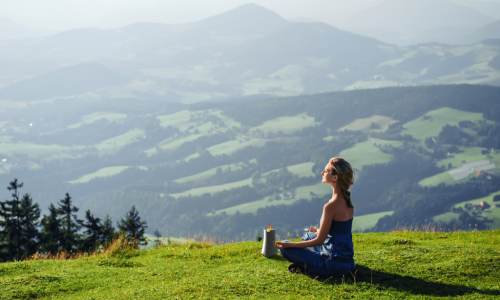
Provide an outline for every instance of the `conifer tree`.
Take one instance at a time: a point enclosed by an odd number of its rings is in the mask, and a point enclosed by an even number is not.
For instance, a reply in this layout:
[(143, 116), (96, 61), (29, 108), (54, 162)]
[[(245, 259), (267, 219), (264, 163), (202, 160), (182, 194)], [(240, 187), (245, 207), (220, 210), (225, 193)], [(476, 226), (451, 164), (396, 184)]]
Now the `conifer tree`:
[(40, 249), (42, 252), (49, 253), (49, 252), (54, 253), (60, 250), (61, 230), (61, 222), (58, 216), (58, 211), (56, 207), (51, 203), (49, 207), (49, 216), (44, 215), (41, 223), (42, 229), (40, 236)]
[(104, 227), (101, 223), (100, 218), (93, 216), (90, 212), (90, 210), (86, 210), (85, 221), (81, 224), (85, 228), (84, 235), (82, 242), (81, 249), (85, 251), (90, 251), (97, 248), (99, 242), (102, 241), (104, 233)]
[(131, 211), (127, 212), (124, 220), (122, 217), (121, 221), (118, 221), (118, 226), (120, 231), (126, 233), (128, 239), (135, 239), (138, 244), (147, 244), (145, 237), (144, 239), (145, 228), (147, 228), (146, 221), (142, 221), (137, 210), (135, 206), (132, 206)]
[(77, 220), (77, 215), (75, 214), (79, 209), (73, 205), (69, 193), (66, 193), (65, 197), (59, 201), (58, 215), (62, 216), (61, 218), (60, 242), (61, 250), (69, 251), (76, 250), (79, 245), (80, 236), (78, 233), (81, 227), (81, 220)]
[(102, 240), (101, 240), (103, 243), (110, 242), (115, 238), (116, 234), (115, 229), (113, 226), (112, 220), (109, 215), (110, 214), (107, 214), (104, 220), (103, 227), (103, 231)]
[(33, 254), (37, 252), (39, 245), (39, 233), (38, 228), (40, 224), (39, 220), (41, 212), (38, 203), (33, 203), (33, 200), (30, 194), (25, 194), (22, 199), (20, 204), (21, 218), (21, 239), (23, 250), (23, 258)]
[(22, 248), (22, 243), (21, 238), (22, 234), (21, 230), (20, 201), (19, 199), (20, 193), (19, 189), (23, 187), (23, 183), (19, 183), (16, 178), (9, 183), (8, 190), (12, 192), (12, 200), (6, 200), (0, 203), (0, 241), (2, 241), (2, 249), (0, 249), (3, 261), (4, 260), (20, 259), (23, 253)]

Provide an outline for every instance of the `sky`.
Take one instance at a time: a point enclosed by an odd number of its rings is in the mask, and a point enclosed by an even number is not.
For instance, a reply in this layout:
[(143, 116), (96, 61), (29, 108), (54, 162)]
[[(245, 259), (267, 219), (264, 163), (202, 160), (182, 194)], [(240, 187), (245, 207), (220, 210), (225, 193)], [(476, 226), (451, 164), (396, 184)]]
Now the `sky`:
[[(381, 3), (386, 0), (84, 0), (0, 0), (0, 16), (33, 28), (41, 28), (61, 31), (76, 28), (88, 27), (109, 28), (124, 26), (136, 22), (156, 22), (176, 24), (197, 21), (224, 12), (241, 5), (251, 2), (263, 6), (276, 12), (287, 19), (302, 16), (320, 20), (327, 13), (333, 16), (345, 16), (351, 13), (365, 9)], [(464, 1), (482, 1), (480, 0), (460, 0)]]

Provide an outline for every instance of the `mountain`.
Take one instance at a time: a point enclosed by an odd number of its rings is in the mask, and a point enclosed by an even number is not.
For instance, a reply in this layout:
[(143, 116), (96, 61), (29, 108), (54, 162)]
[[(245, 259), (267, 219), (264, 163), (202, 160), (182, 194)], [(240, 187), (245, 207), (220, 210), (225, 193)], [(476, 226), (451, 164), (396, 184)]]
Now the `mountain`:
[(479, 42), (483, 40), (490, 39), (500, 39), (500, 20), (488, 24), (478, 29), (477, 29), (470, 33), (463, 34), (458, 41), (463, 44), (470, 44)]
[(485, 15), (495, 19), (500, 19), (500, 2), (492, 0), (488, 1), (480, 1), (460, 0), (450, 0), (453, 2), (460, 5), (471, 8), (480, 12)]
[(406, 45), (427, 42), (442, 42), (438, 37), (430, 37), (420, 36), (423, 32), (441, 28), (453, 28), (472, 29), (481, 27), (495, 20), (473, 9), (452, 3), (446, 0), (389, 0), (381, 4), (355, 14), (342, 24), (341, 27), (353, 32), (361, 34), (370, 34), (370, 28), (380, 28), (387, 31), (397, 33), (397, 35), (383, 40), (389, 43), (395, 43), (399, 45)]
[(15, 83), (4, 88), (0, 89), (0, 99), (6, 99), (28, 101), (75, 95), (93, 91), (99, 88), (114, 85), (126, 83), (126, 80), (116, 73), (101, 65), (94, 63), (88, 63), (69, 67), (65, 67), (40, 76)]
[(56, 31), (41, 29), (36, 29), (23, 25), (17, 23), (10, 20), (6, 18), (0, 17), (0, 40), (15, 39), (20, 39), (25, 38), (47, 36), (56, 33)]

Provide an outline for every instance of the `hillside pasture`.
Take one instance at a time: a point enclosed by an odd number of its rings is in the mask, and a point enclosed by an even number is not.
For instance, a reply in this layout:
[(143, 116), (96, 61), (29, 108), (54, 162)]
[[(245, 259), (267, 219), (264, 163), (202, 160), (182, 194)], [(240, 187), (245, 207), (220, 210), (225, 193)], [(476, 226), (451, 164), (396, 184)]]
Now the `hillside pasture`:
[(251, 146), (256, 147), (263, 147), (268, 140), (264, 139), (241, 139), (239, 140), (233, 140), (209, 147), (209, 148), (205, 149), (210, 152), (210, 154), (214, 156), (216, 155), (220, 155), (224, 154), (229, 155), (247, 147)]
[[(306, 162), (308, 163), (304, 163), (288, 166), (287, 168), (289, 172), (299, 176), (302, 177), (314, 176), (314, 173), (312, 173), (312, 168), (315, 164), (311, 162)], [(264, 176), (269, 174), (273, 172), (279, 172), (279, 168), (262, 174)]]
[(423, 140), (428, 137), (437, 137), (445, 125), (458, 126), (459, 121), (476, 120), (483, 120), (483, 113), (475, 113), (444, 107), (439, 109), (427, 112), (424, 116), (422, 116), (403, 125), (405, 130), (401, 133), (410, 135), (416, 139)]
[(144, 131), (136, 128), (125, 133), (121, 135), (105, 140), (100, 143), (96, 144), (94, 147), (98, 149), (101, 155), (115, 153), (119, 151), (122, 148), (129, 144), (142, 140), (145, 135)]
[(322, 123), (318, 122), (315, 122), (313, 117), (308, 116), (306, 113), (303, 113), (298, 115), (290, 117), (289, 116), (281, 117), (271, 120), (264, 122), (262, 125), (252, 128), (260, 130), (264, 132), (273, 132), (275, 133), (281, 131), (287, 134), (289, 134), (307, 127), (311, 127)]
[(31, 158), (37, 158), (39, 157), (47, 159), (52, 159), (65, 157), (66, 158), (74, 158), (70, 153), (72, 149), (76, 150), (86, 148), (83, 146), (69, 147), (57, 145), (43, 145), (25, 142), (19, 142), (17, 143), (4, 143), (0, 144), (0, 154), (6, 156), (10, 157), (16, 154), (22, 154), (26, 155)]
[(357, 143), (351, 148), (341, 151), (338, 156), (344, 158), (350, 163), (353, 168), (357, 170), (361, 170), (365, 165), (370, 165), (380, 163), (387, 163), (392, 160), (392, 155), (383, 152), (374, 144), (383, 145), (391, 145), (398, 146), (402, 144), (402, 142), (396, 141), (390, 141), (370, 138), (365, 142)]
[(106, 167), (99, 170), (95, 172), (90, 174), (84, 175), (77, 179), (72, 181), (68, 181), (68, 183), (73, 184), (80, 183), (84, 183), (96, 178), (110, 177), (112, 176), (120, 173), (126, 169), (130, 167), (127, 166), (115, 166), (111, 167)]
[(242, 187), (248, 185), (248, 186), (252, 186), (252, 180), (253, 179), (250, 178), (236, 182), (228, 183), (220, 185), (211, 186), (205, 187), (195, 188), (184, 192), (171, 194), (169, 195), (176, 198), (184, 196), (200, 196), (206, 193), (208, 193), (213, 194), (221, 191), (228, 190), (235, 188)]
[(191, 115), (195, 114), (194, 113), (188, 110), (182, 110), (184, 111), (177, 112), (172, 114), (166, 115), (157, 116), (157, 118), (160, 122), (160, 126), (166, 128), (170, 126), (177, 128), (182, 131), (186, 131), (188, 127), (192, 125), (195, 125), (194, 122), (190, 122)]
[[(452, 207), (454, 208), (458, 208), (460, 207), (466, 211), (465, 206), (467, 204), (478, 204), (482, 201), (486, 201), (492, 207), (484, 212), (484, 216), (493, 221), (493, 222), (486, 223), (489, 229), (500, 229), (500, 207), (496, 207), (495, 203), (496, 204), (500, 202), (493, 202), (493, 196), (500, 195), (500, 191), (498, 191), (489, 195), (485, 197), (467, 201), (462, 202), (457, 204)], [(455, 221), (458, 222), (459, 217), (460, 213), (454, 213), (450, 211), (433, 217), (434, 222), (440, 223), (447, 223)], [(480, 216), (479, 220), (483, 220)], [(471, 226), (474, 227), (473, 223)]]
[(82, 121), (77, 123), (67, 126), (67, 129), (75, 129), (87, 124), (91, 124), (98, 120), (102, 119), (106, 119), (109, 122), (120, 122), (124, 120), (127, 116), (128, 115), (119, 113), (103, 112), (96, 112), (91, 114), (82, 116), (81, 120)]
[[(398, 122), (390, 117), (375, 115), (368, 118), (363, 118), (357, 119), (351, 123), (339, 129), (338, 131), (350, 130), (351, 131), (365, 131), (369, 132), (371, 131), (378, 132), (382, 132), (388, 129), (389, 125)], [(372, 123), (378, 124), (379, 129), (375, 128), (371, 128)]]
[(353, 219), (352, 230), (354, 232), (362, 232), (365, 230), (373, 228), (375, 226), (379, 219), (387, 215), (392, 215), (393, 211), (385, 211), (387, 212), (382, 212), (358, 216), (355, 215)]
[(213, 168), (206, 171), (189, 176), (174, 180), (176, 181), (174, 182), (180, 183), (200, 181), (211, 177), (215, 175), (216, 175), (218, 167), (219, 169), (220, 167), (223, 173), (234, 171), (237, 171), (242, 169), (242, 165), (240, 164), (228, 164), (230, 165), (225, 165)]

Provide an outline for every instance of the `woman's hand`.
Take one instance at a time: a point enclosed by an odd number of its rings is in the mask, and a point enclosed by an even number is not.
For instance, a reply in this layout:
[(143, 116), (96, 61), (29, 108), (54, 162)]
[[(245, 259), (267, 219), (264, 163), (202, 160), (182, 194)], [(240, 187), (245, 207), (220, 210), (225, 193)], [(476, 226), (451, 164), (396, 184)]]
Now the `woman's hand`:
[(282, 249), (289, 248), (292, 243), (282, 242), (274, 242), (275, 247), (278, 249)]

